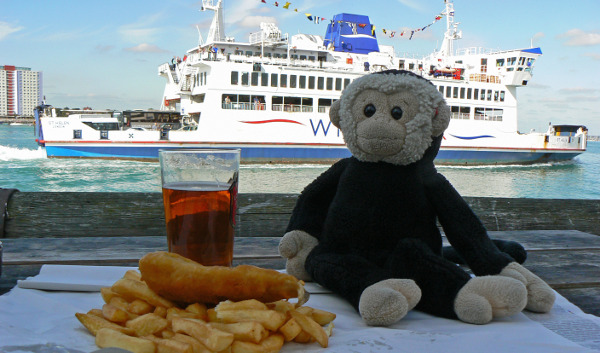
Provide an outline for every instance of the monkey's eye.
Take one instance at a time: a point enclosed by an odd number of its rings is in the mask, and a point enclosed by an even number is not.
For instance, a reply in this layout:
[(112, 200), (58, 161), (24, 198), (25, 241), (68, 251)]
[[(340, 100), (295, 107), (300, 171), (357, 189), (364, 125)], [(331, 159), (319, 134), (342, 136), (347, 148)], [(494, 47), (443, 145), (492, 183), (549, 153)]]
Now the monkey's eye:
[(391, 110), (391, 115), (393, 119), (397, 120), (401, 119), (403, 114), (403, 110), (400, 107), (396, 106)]
[(364, 109), (364, 113), (366, 117), (371, 117), (375, 114), (376, 110), (375, 106), (372, 104), (368, 104)]

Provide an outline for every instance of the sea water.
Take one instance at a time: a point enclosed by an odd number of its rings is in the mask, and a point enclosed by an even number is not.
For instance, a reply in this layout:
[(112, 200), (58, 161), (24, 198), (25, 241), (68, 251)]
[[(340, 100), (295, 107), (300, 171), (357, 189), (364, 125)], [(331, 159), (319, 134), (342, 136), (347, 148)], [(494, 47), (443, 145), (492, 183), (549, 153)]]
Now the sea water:
[[(32, 126), (13, 126), (0, 124), (0, 188), (15, 188), (23, 191), (121, 192), (161, 192), (159, 163), (154, 162), (107, 160), (46, 158), (44, 150), (36, 144)], [(573, 160), (566, 162), (524, 166), (438, 167), (438, 171), (445, 175), (462, 196), (562, 199), (600, 199), (600, 142), (589, 142), (587, 151)], [(243, 164), (240, 169), (239, 192), (244, 193), (299, 193), (309, 183), (330, 166), (319, 164)]]

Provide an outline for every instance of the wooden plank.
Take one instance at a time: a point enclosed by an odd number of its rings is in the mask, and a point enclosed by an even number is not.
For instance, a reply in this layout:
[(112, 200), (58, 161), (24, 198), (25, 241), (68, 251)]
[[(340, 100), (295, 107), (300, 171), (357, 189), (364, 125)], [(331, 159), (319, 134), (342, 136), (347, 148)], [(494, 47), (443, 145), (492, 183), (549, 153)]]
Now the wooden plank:
[[(8, 206), (8, 216), (5, 226), (5, 237), (69, 237), (75, 232), (81, 236), (145, 236), (150, 235), (165, 236), (165, 230), (161, 193), (97, 193), (61, 192), (17, 192), (12, 196)], [(525, 230), (575, 230), (600, 235), (600, 200), (556, 200), (464, 197), (487, 228), (494, 231)], [(296, 194), (239, 194), (236, 236), (282, 236), (297, 198)]]

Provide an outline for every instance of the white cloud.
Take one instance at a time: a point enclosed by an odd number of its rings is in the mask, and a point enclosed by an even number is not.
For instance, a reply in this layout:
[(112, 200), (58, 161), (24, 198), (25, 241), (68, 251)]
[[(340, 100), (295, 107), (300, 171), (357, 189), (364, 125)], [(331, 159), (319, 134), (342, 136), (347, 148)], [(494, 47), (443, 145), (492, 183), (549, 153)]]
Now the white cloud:
[(169, 51), (162, 49), (157, 46), (153, 44), (152, 44), (143, 43), (136, 46), (123, 49), (126, 51), (140, 53), (164, 53)]
[(600, 61), (600, 53), (586, 53), (583, 55), (591, 58), (594, 59), (592, 60)]
[(23, 29), (25, 28), (21, 26), (14, 26), (6, 22), (1, 22), (0, 20), (0, 40), (2, 40), (11, 34), (19, 31)]
[(131, 42), (146, 42), (155, 39), (158, 34), (160, 34), (160, 29), (154, 26), (156, 22), (159, 23), (162, 16), (162, 14), (157, 14), (151, 15), (142, 18), (136, 22), (124, 25), (119, 28), (119, 32), (122, 36), (124, 40)]
[(396, 0), (401, 4), (414, 10), (421, 11), (425, 10), (424, 9), (422, 4), (420, 3), (422, 2), (411, 0)]
[(564, 33), (558, 35), (557, 38), (559, 39), (563, 39), (563, 43), (568, 46), (589, 46), (596, 45), (600, 44), (600, 33), (596, 32), (586, 32), (580, 29), (571, 29)]

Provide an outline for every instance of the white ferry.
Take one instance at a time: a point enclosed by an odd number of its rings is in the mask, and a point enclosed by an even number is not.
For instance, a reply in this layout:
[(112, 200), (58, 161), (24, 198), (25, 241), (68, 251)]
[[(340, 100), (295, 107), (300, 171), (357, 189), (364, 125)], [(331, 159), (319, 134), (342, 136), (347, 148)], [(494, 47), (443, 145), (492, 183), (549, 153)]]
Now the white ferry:
[(535, 62), (542, 53), (539, 47), (500, 51), (469, 48), (455, 51), (453, 42), (463, 36), (454, 19), (453, 1), (447, 0), (441, 16), (446, 17), (446, 32), (440, 49), (423, 58), (398, 57), (391, 46), (379, 45), (368, 16), (343, 13), (336, 15), (327, 26), (325, 36), (298, 34), (291, 36), (284, 34), (273, 23), (262, 23), (259, 31), (250, 35), (248, 42), (240, 42), (224, 35), (222, 0), (203, 0), (202, 10), (215, 12), (206, 41), (200, 36), (199, 45), (187, 51), (186, 55), (158, 66), (158, 72), (166, 81), (161, 107), (161, 112), (180, 115), (182, 119), (174, 119), (170, 114), (168, 128), (136, 127), (136, 122), (124, 117), (113, 117), (113, 125), (95, 124), (84, 119), (84, 115), (72, 114), (69, 118), (47, 115), (40, 117), (38, 142), (45, 146), (48, 157), (80, 157), (146, 159), (157, 158), (159, 149), (177, 148), (236, 147), (242, 149), (242, 159), (247, 162), (328, 162), (349, 156), (340, 131), (329, 122), (328, 109), (349, 83), (361, 76), (372, 72), (389, 69), (409, 70), (431, 80), (445, 97), (452, 110), (452, 119), (435, 164), (525, 164), (569, 160), (586, 150), (587, 130), (584, 126), (550, 125), (546, 133), (519, 133), (517, 123), (517, 89), (530, 81)]

